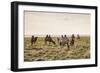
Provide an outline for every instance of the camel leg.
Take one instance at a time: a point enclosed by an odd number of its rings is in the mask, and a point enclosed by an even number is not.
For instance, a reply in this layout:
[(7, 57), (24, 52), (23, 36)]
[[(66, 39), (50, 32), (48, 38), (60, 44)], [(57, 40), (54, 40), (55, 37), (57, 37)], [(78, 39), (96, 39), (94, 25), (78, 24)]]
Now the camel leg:
[(60, 47), (62, 45), (60, 41)]
[(67, 42), (67, 47), (70, 48), (69, 44)]

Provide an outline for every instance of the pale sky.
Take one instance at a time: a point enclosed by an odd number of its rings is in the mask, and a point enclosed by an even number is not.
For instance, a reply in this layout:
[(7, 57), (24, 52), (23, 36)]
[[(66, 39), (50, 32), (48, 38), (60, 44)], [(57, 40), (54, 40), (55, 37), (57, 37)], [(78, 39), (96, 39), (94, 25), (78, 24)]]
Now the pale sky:
[(26, 37), (28, 35), (45, 35), (47, 34), (56, 35), (67, 34), (65, 35), (75, 34), (86, 35), (90, 35), (91, 31), (90, 33), (90, 24), (91, 20), (90, 22), (91, 17), (90, 16), (92, 15), (88, 14), (72, 13), (64, 13), (48, 12), (39, 12), (25, 11), (24, 16), (25, 14), (24, 18), (25, 16), (24, 20), (25, 26), (24, 30), (25, 28), (25, 33)]

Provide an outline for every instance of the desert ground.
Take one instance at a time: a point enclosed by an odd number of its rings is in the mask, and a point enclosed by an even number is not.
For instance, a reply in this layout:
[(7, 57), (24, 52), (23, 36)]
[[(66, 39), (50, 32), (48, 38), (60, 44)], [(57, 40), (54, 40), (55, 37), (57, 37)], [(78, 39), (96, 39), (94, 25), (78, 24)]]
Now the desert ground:
[(63, 46), (61, 46), (59, 45), (56, 37), (52, 37), (52, 38), (56, 43), (55, 45), (51, 43), (52, 44), (45, 44), (44, 38), (46, 37), (38, 37), (38, 38), (35, 44), (31, 45), (31, 37), (24, 37), (24, 61), (26, 62), (41, 61), (46, 61), (61, 60), (69, 60), (76, 59), (74, 60), (81, 59), (89, 59), (90, 57), (90, 37), (88, 36), (81, 36), (80, 39), (76, 39), (75, 37), (75, 42), (74, 46), (70, 46), (70, 48), (67, 47), (67, 45)]

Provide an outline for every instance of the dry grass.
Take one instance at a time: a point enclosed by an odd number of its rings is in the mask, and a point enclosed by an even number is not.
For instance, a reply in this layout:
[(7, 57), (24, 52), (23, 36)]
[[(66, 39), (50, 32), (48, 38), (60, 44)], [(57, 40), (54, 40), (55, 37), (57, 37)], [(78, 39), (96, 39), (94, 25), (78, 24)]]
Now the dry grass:
[(68, 50), (67, 46), (60, 46), (57, 42), (57, 40), (54, 36), (53, 39), (54, 40), (56, 41), (56, 45), (51, 44), (49, 45), (48, 43), (48, 45), (44, 43), (44, 37), (39, 37), (36, 43), (32, 45), (31, 44), (30, 42), (31, 38), (29, 37), (25, 37), (24, 40), (24, 60), (25, 62), (38, 61), (44, 61), (59, 60), (63, 60), (78, 59), (89, 59), (90, 57), (90, 38), (88, 37), (81, 37), (81, 39), (75, 39), (75, 45), (70, 47)]

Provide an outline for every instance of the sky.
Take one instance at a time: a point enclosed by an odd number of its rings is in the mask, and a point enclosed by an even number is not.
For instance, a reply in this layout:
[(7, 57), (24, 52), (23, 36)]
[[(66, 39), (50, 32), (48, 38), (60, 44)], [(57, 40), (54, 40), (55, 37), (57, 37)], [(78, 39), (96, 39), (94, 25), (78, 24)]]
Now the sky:
[(32, 35), (42, 35), (40, 36), (48, 34), (53, 35), (61, 35), (65, 34), (68, 35), (75, 34), (86, 35), (90, 35), (91, 31), (90, 33), (90, 26), (91, 28), (90, 23), (91, 25), (90, 21), (91, 23), (90, 19), (91, 21), (91, 16), (90, 14), (78, 13), (69, 13), (65, 12), (67, 13), (62, 12), (64, 13), (56, 12), (40, 12), (28, 11), (24, 11), (24, 22), (25, 26), (24, 31), (25, 33), (24, 34), (25, 36)]

